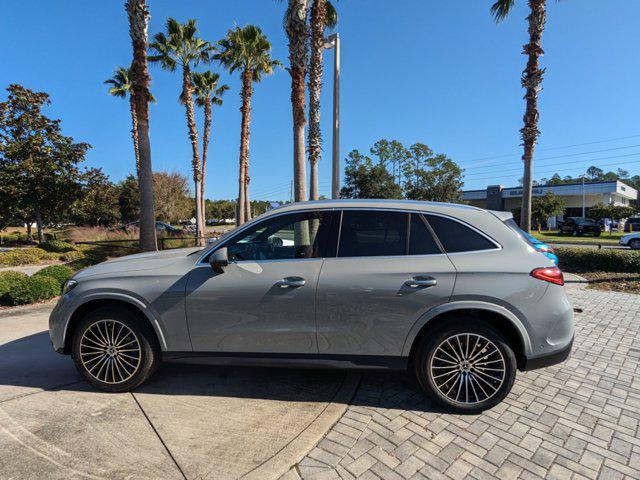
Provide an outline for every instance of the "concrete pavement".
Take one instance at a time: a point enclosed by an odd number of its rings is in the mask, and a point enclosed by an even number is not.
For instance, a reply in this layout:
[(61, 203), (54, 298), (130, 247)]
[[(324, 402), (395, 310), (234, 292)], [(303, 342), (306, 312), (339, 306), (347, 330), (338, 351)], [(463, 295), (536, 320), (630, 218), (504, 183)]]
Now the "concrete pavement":
[(96, 391), (82, 381), (69, 358), (53, 353), (46, 330), (50, 305), (0, 311), (0, 478), (110, 478), (215, 479), (248, 478), (265, 479), (278, 477), (308, 452), (341, 416), (357, 385), (358, 375), (335, 371), (209, 367), (178, 365), (164, 365), (150, 381), (134, 393), (108, 394)]

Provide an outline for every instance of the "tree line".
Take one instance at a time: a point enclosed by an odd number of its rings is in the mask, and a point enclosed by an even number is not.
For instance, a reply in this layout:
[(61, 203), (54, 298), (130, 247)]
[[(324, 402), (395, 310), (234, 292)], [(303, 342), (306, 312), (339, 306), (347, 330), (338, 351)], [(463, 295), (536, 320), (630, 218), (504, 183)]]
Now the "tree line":
[(368, 156), (355, 149), (348, 154), (345, 170), (344, 185), (340, 192), (341, 198), (368, 198), (424, 200), (444, 202), (461, 202), (462, 169), (452, 160), (444, 154), (436, 154), (424, 143), (415, 143), (407, 148), (397, 140), (380, 139), (370, 149)]

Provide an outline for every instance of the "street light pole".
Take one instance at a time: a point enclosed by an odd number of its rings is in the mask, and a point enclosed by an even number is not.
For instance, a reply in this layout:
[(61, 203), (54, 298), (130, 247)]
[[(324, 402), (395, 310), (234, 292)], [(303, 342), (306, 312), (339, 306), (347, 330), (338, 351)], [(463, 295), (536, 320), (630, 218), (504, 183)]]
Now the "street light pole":
[(324, 47), (328, 49), (334, 48), (334, 64), (333, 99), (333, 134), (332, 157), (332, 199), (338, 199), (340, 187), (339, 132), (339, 112), (340, 96), (339, 92), (340, 76), (340, 39), (338, 33), (334, 33), (328, 37)]

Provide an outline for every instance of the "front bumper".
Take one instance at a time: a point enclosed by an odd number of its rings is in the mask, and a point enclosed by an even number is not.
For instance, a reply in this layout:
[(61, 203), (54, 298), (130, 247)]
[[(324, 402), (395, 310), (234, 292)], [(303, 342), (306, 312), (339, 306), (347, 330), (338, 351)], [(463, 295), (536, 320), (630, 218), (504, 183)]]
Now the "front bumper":
[(49, 319), (49, 334), (53, 349), (58, 353), (67, 354), (65, 350), (65, 332), (68, 319), (71, 315), (72, 307), (72, 301), (73, 293), (69, 292), (66, 294), (61, 296), (51, 313)]
[(523, 370), (526, 371), (543, 368), (563, 362), (569, 358), (571, 353), (574, 340), (573, 336), (569, 343), (564, 347), (558, 350), (539, 356), (526, 358)]

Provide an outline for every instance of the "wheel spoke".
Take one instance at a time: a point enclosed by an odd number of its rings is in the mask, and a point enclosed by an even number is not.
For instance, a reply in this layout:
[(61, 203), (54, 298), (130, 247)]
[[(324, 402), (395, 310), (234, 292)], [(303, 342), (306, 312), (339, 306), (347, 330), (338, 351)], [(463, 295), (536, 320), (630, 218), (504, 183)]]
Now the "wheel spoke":
[(440, 393), (453, 402), (465, 404), (474, 404), (486, 401), (497, 393), (502, 386), (506, 376), (506, 362), (500, 349), (489, 339), (479, 334), (465, 332), (452, 335), (444, 340), (437, 346), (429, 364), (429, 371), (431, 379)]
[(87, 373), (98, 381), (111, 384), (126, 382), (137, 372), (141, 362), (142, 355), (140, 342), (136, 334), (125, 324), (116, 320), (100, 320), (88, 326), (80, 340), (80, 359)]

